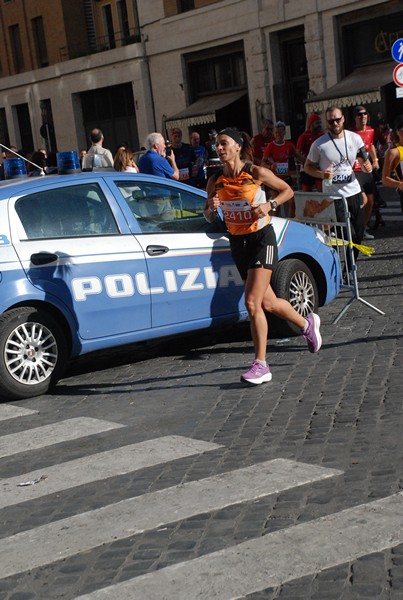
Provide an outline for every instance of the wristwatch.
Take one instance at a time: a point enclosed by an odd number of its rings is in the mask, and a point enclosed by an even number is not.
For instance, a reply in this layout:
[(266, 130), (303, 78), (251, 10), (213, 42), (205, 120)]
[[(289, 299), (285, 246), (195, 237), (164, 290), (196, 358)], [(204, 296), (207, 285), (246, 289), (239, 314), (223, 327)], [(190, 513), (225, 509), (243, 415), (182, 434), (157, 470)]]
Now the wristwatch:
[(278, 205), (278, 203), (274, 200), (270, 200), (271, 210), (274, 212), (276, 212)]

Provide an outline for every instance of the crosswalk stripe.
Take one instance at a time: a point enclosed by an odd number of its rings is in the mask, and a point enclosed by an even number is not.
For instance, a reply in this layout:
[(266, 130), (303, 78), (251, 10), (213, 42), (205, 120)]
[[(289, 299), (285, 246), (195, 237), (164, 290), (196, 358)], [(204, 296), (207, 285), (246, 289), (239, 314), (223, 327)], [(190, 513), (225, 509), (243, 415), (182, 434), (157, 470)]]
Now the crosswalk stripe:
[(279, 586), (287, 582), (351, 561), (368, 554), (391, 548), (403, 542), (403, 492), (392, 496), (272, 533), (208, 555), (167, 567), (157, 571), (80, 596), (74, 600), (126, 600), (134, 598), (138, 600), (159, 600), (163, 598), (179, 600), (234, 600), (265, 589)]
[(28, 409), (8, 404), (0, 404), (0, 421), (8, 420), (14, 418), (36, 414), (40, 411)]
[(381, 209), (380, 212), (382, 217), (384, 221), (392, 221), (394, 222), (399, 221), (403, 221), (403, 215), (401, 209), (400, 201), (397, 193), (394, 198), (390, 196), (387, 197), (387, 207)]
[(388, 208), (382, 209), (381, 214), (384, 220), (389, 221), (401, 221), (403, 220), (403, 216), (401, 212), (397, 207), (395, 208), (390, 207), (392, 208)]
[(0, 458), (13, 455), (22, 452), (34, 450), (42, 448), (58, 443), (66, 441), (71, 441), (83, 437), (96, 434), (123, 427), (125, 425), (87, 417), (79, 417), (66, 420), (56, 423), (54, 423), (12, 434), (5, 435), (0, 438)]
[[(282, 459), (276, 459), (241, 469), (146, 494), (126, 500), (13, 535), (0, 540), (0, 578), (2, 578), (36, 568), (96, 547), (174, 522), (231, 505), (259, 498), (267, 495), (341, 474), (341, 471)], [(39, 552), (33, 552), (32, 548), (40, 548)]]
[[(179, 436), (166, 436), (166, 437), (150, 440), (122, 447), (74, 460), (10, 478), (0, 480), (0, 509), (8, 506), (85, 484), (132, 472), (144, 468), (205, 452), (211, 451), (223, 447), (216, 444), (187, 438)], [(40, 485), (25, 486), (20, 484), (36, 481)]]

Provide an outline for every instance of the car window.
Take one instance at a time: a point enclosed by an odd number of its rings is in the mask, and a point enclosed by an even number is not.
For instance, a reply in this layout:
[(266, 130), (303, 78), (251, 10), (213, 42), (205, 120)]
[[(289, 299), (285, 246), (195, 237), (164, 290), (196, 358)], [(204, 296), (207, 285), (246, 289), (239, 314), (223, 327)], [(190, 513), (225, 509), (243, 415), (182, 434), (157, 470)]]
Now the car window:
[(208, 226), (203, 214), (205, 199), (189, 190), (154, 183), (142, 182), (136, 181), (116, 181), (116, 185), (136, 218), (143, 233), (154, 232), (163, 232), (188, 233), (206, 231)]
[(86, 183), (86, 184), (62, 187), (30, 194), (20, 198), (15, 202), (15, 208), (24, 229), (20, 239), (35, 239), (109, 235), (118, 234), (118, 229), (107, 201), (99, 185), (95, 183)]

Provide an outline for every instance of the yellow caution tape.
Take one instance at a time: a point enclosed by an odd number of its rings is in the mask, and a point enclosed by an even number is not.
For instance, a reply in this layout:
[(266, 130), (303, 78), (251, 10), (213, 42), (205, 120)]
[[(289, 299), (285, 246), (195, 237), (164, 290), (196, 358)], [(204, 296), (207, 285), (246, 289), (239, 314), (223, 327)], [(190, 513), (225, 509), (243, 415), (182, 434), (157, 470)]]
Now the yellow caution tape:
[(350, 243), (351, 246), (356, 248), (361, 252), (366, 255), (371, 255), (374, 253), (375, 249), (375, 248), (358, 244), (352, 243)]
[(335, 238), (330, 238), (330, 245), (333, 246), (345, 246), (350, 245), (350, 247), (354, 247), (356, 248), (361, 252), (366, 255), (371, 255), (375, 252), (375, 248), (358, 244), (351, 242), (349, 243), (348, 241)]

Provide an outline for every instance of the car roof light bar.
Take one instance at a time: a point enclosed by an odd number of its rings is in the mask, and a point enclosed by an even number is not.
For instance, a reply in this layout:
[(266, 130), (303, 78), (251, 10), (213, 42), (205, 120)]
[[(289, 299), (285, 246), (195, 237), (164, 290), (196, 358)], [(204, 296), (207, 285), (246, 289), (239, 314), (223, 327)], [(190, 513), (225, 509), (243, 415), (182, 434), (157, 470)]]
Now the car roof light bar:
[(44, 169), (35, 163), (34, 163), (25, 157), (20, 155), (19, 153), (9, 148), (5, 145), (1, 143), (0, 142), (0, 146), (7, 151), (12, 153), (23, 160), (29, 163), (35, 167), (40, 170), (40, 175), (45, 175), (45, 173)]

